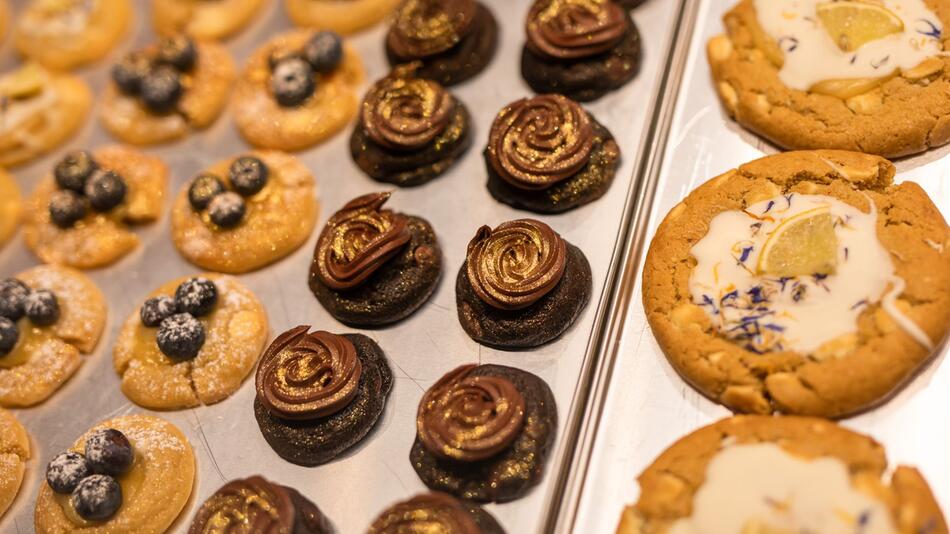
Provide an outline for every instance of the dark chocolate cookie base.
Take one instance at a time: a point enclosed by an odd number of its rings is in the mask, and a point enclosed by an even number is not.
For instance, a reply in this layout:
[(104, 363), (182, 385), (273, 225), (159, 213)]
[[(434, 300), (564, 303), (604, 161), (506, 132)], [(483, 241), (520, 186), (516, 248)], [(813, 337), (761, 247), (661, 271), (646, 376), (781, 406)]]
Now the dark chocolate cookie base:
[(329, 520), (314, 503), (292, 488), (284, 486), (290, 497), (295, 509), (295, 519), (292, 534), (334, 534), (334, 529)]
[(406, 58), (397, 56), (386, 46), (387, 58), (392, 66), (417, 61), (422, 61), (422, 67), (415, 73), (417, 77), (431, 79), (445, 86), (456, 85), (477, 75), (491, 62), (497, 48), (498, 36), (498, 24), (491, 11), (481, 3), (477, 3), (478, 9), (472, 32), (450, 49), (437, 55), (424, 58)]
[(567, 242), (567, 260), (563, 277), (556, 287), (535, 303), (521, 310), (499, 310), (484, 303), (475, 292), (469, 280), (465, 264), (460, 268), (456, 284), (456, 297), (459, 321), (468, 335), (478, 343), (500, 349), (522, 349), (540, 346), (557, 338), (573, 324), (589, 301), (592, 290), (592, 275), (589, 263), (582, 250)]
[(516, 208), (543, 214), (551, 214), (564, 212), (597, 200), (605, 194), (612, 183), (620, 163), (620, 149), (611, 133), (591, 116), (591, 120), (595, 138), (595, 144), (588, 164), (575, 175), (544, 190), (525, 190), (514, 187), (501, 177), (490, 163), (487, 148), (484, 153), (488, 176), (487, 187), (492, 197), (501, 202)]
[(310, 289), (318, 300), (333, 317), (345, 324), (356, 327), (376, 327), (396, 322), (408, 316), (425, 303), (436, 287), (441, 274), (442, 252), (432, 227), (425, 219), (407, 215), (409, 229), (412, 235), (411, 241), (398, 254), (383, 265), (360, 286), (348, 291), (336, 291), (323, 284), (312, 266), (309, 278)]
[(355, 345), (362, 367), (362, 372), (357, 395), (346, 408), (330, 416), (308, 421), (293, 421), (276, 417), (269, 412), (259, 399), (255, 398), (254, 413), (260, 429), (265, 439), (278, 455), (289, 462), (307, 467), (327, 463), (362, 440), (373, 428), (383, 410), (393, 383), (393, 375), (383, 352), (373, 340), (361, 334), (344, 334)]
[(520, 434), (508, 448), (492, 458), (472, 463), (443, 460), (431, 454), (417, 438), (410, 452), (411, 464), (423, 483), (433, 490), (446, 492), (459, 498), (479, 502), (506, 502), (519, 498), (540, 481), (543, 474), (547, 455), (553, 443), (557, 425), (557, 410), (552, 392), (545, 382), (533, 374), (510, 367), (494, 365), (481, 365), (472, 372), (472, 376), (495, 376), (505, 378), (515, 384), (525, 400), (524, 426)]
[(492, 515), (477, 505), (470, 503), (463, 503), (467, 510), (472, 516), (477, 526), (479, 527), (481, 534), (506, 534), (503, 528)]
[(641, 36), (628, 12), (629, 27), (624, 39), (611, 50), (593, 57), (570, 60), (546, 58), (524, 47), (522, 55), (521, 66), (522, 75), (530, 87), (537, 93), (555, 93), (562, 94), (580, 102), (587, 102), (595, 100), (625, 84), (635, 77), (641, 64)]
[(350, 148), (352, 156), (357, 165), (369, 176), (378, 181), (404, 187), (418, 186), (428, 182), (444, 173), (465, 153), (472, 144), (471, 117), (465, 105), (457, 100), (455, 111), (446, 130), (423, 149), (415, 151), (398, 151), (380, 145), (370, 139), (363, 127), (358, 124), (351, 135)]

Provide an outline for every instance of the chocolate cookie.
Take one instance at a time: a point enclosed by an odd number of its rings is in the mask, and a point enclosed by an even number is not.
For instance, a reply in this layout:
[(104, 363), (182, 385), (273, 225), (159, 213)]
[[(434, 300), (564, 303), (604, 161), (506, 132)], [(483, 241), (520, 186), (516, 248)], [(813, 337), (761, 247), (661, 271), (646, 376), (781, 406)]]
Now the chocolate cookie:
[(433, 490), (443, 491), (464, 499), (480, 502), (505, 502), (519, 498), (540, 481), (548, 452), (554, 440), (557, 424), (557, 410), (552, 392), (545, 382), (533, 374), (506, 366), (473, 364), (459, 367), (441, 378), (423, 397), (417, 415), (417, 436), (410, 453), (410, 462), (422, 481)]
[(388, 76), (375, 84), (364, 99), (359, 122), (353, 132), (350, 142), (351, 153), (358, 166), (371, 177), (377, 180), (401, 186), (414, 186), (423, 184), (443, 173), (464, 154), (471, 144), (471, 118), (466, 106), (436, 82), (415, 77), (414, 73), (419, 63), (411, 65), (399, 66)]
[(405, 0), (397, 10), (396, 18), (386, 38), (386, 54), (391, 65), (420, 61), (422, 65), (417, 73), (422, 78), (434, 80), (445, 86), (458, 84), (480, 73), (491, 61), (497, 48), (498, 32), (497, 23), (489, 8), (474, 0)]
[(257, 395), (254, 404), (255, 416), (264, 438), (282, 458), (297, 465), (312, 466), (327, 463), (359, 442), (371, 431), (383, 410), (392, 386), (393, 376), (382, 350), (372, 339), (360, 334), (336, 335), (321, 331), (308, 333), (310, 326), (298, 326), (275, 339), (262, 358), (256, 374)]
[(561, 0), (538, 0), (530, 10), (526, 25), (527, 41), (522, 53), (521, 66), (522, 75), (532, 89), (539, 93), (558, 93), (583, 102), (593, 101), (629, 82), (638, 72), (641, 60), (641, 38), (631, 16), (617, 3), (611, 0), (593, 0), (589, 2), (565, 2)]
[(504, 530), (491, 514), (474, 504), (460, 501), (445, 493), (434, 492), (416, 496), (406, 501), (400, 502), (386, 509), (373, 523), (368, 530), (368, 534), (393, 534), (407, 532), (444, 532), (454, 534), (504, 534)]
[(504, 223), (495, 229), (483, 226), (469, 245), (466, 262), (459, 271), (456, 284), (456, 298), (460, 323), (468, 335), (481, 344), (503, 349), (512, 349), (536, 347), (555, 339), (571, 326), (589, 301), (592, 289), (592, 276), (588, 261), (581, 250), (565, 241), (547, 225), (536, 220), (524, 219)]
[(441, 250), (431, 225), (423, 219), (380, 209), (389, 197), (390, 193), (376, 193), (359, 197), (350, 202), (329, 220), (318, 241), (309, 277), (311, 291), (330, 314), (343, 323), (355, 326), (380, 326), (398, 321), (413, 313), (431, 296), (441, 275), (442, 261)]
[(189, 534), (212, 534), (228, 532), (277, 532), (291, 534), (333, 534), (334, 530), (330, 522), (315, 504), (294, 489), (271, 482), (258, 475), (243, 479), (232, 480), (223, 486), (202, 504), (189, 529)]

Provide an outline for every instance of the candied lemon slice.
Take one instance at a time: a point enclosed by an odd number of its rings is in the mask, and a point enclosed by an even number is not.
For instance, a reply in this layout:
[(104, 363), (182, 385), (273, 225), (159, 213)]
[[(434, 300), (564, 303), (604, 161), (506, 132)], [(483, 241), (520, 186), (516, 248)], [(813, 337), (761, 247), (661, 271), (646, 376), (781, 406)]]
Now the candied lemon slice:
[(0, 77), (0, 95), (14, 99), (19, 99), (29, 97), (41, 91), (46, 78), (46, 74), (42, 67), (35, 63), (30, 62), (24, 65), (18, 69)]
[(850, 52), (859, 48), (866, 43), (879, 39), (891, 34), (902, 32), (904, 28), (902, 20), (892, 12), (877, 4), (846, 0), (842, 1), (822, 3), (817, 6), (817, 16), (835, 43), (844, 51)]
[(790, 277), (818, 274), (827, 275), (836, 271), (838, 242), (834, 228), (834, 220), (827, 207), (820, 207), (797, 214), (783, 221), (769, 236), (758, 259), (757, 266), (758, 273), (781, 277)]

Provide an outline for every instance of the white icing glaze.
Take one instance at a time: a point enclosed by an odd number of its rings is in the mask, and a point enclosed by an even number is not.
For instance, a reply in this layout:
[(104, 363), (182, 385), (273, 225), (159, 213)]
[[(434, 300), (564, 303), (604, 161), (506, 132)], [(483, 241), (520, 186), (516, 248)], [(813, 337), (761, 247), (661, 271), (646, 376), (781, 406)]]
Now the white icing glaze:
[[(754, 204), (744, 211), (726, 211), (712, 218), (707, 234), (690, 250), (697, 263), (690, 276), (689, 285), (692, 301), (708, 313), (720, 334), (755, 352), (786, 350), (812, 354), (824, 344), (857, 332), (857, 319), (867, 305), (880, 302), (883, 309), (911, 336), (926, 347), (932, 348), (932, 341), (894, 305), (904, 286), (904, 280), (897, 276), (890, 256), (877, 237), (877, 211), (872, 202), (869, 214), (829, 196), (789, 194)], [(826, 276), (804, 276), (784, 278), (756, 274), (756, 264), (769, 236), (785, 219), (815, 209), (826, 209), (834, 219), (838, 248), (836, 273)]]
[(35, 37), (55, 37), (77, 35), (85, 31), (90, 23), (91, 15), (95, 10), (98, 0), (67, 0), (68, 7), (61, 7), (62, 0), (41, 0), (41, 4), (45, 2), (53, 5), (25, 11), (19, 23), (21, 31)]
[(784, 54), (784, 62), (779, 74), (781, 81), (790, 88), (806, 91), (819, 82), (832, 79), (847, 79), (878, 78), (890, 75), (897, 69), (911, 69), (927, 58), (941, 54), (940, 37), (942, 33), (942, 25), (938, 17), (927, 8), (923, 0), (881, 0), (880, 4), (901, 18), (905, 31), (869, 42), (851, 53), (840, 49), (816, 16), (816, 7), (829, 0), (753, 0), (758, 20), (764, 32), (778, 43)]
[(57, 94), (48, 76), (42, 83), (42, 90), (37, 94), (28, 98), (16, 99), (0, 98), (0, 135), (19, 132), (29, 137), (28, 133), (18, 128), (39, 114), (45, 114), (51, 118), (57, 99)]
[[(740, 534), (744, 532), (771, 532), (839, 534), (888, 534), (897, 532), (888, 509), (884, 503), (858, 491), (852, 486), (846, 465), (836, 458), (826, 457), (811, 459), (796, 457), (773, 443), (728, 446), (716, 454), (707, 467), (705, 480), (693, 497), (692, 516), (675, 521), (669, 529), (668, 534)], [(775, 530), (756, 530), (751, 526), (769, 527)]]

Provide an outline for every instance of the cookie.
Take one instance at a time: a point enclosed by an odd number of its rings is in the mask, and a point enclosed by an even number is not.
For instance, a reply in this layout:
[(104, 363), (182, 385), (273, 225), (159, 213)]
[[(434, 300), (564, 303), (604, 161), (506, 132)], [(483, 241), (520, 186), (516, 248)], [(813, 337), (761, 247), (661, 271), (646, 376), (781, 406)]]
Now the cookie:
[(267, 315), (259, 299), (234, 277), (204, 273), (198, 277), (184, 278), (167, 283), (149, 295), (148, 299), (126, 320), (113, 349), (113, 366), (121, 378), (121, 389), (130, 400), (146, 408), (160, 410), (174, 410), (217, 403), (234, 393), (252, 370), (265, 345), (268, 329)]
[(421, 78), (433, 80), (444, 86), (457, 85), (477, 75), (486, 68), (495, 55), (498, 39), (498, 26), (493, 14), (486, 6), (475, 0), (404, 0), (397, 10), (394, 21), (386, 37), (386, 55), (391, 65), (421, 62), (417, 75)]
[(357, 89), (365, 77), (362, 61), (355, 49), (330, 32), (316, 32), (308, 30), (296, 30), (275, 36), (254, 52), (248, 60), (235, 89), (232, 105), (232, 112), (239, 131), (247, 142), (257, 147), (293, 151), (304, 149), (328, 139), (346, 127), (356, 115), (358, 108)]
[(385, 534), (397, 532), (413, 532), (432, 531), (462, 534), (504, 534), (504, 530), (494, 517), (477, 505), (460, 501), (445, 493), (435, 492), (416, 496), (408, 500), (397, 503), (383, 511), (372, 524), (368, 530), (368, 534)]
[(79, 130), (88, 115), (92, 102), (92, 95), (86, 83), (77, 77), (48, 70), (33, 62), (28, 62), (13, 70), (0, 75), (0, 95), (6, 103), (2, 114), (3, 120), (0, 126), (0, 166), (7, 168), (25, 163), (52, 150), (64, 142)]
[(175, 37), (165, 38), (157, 43), (127, 55), (112, 68), (112, 81), (104, 91), (100, 115), (103, 126), (114, 136), (127, 143), (139, 145), (149, 145), (168, 142), (187, 136), (191, 132), (209, 127), (223, 111), (236, 76), (235, 65), (225, 48), (214, 42), (193, 40), (180, 35)]
[(488, 346), (504, 349), (518, 349), (535, 347), (556, 339), (574, 323), (589, 301), (592, 289), (592, 276), (589, 263), (582, 251), (562, 238), (546, 224), (529, 218), (503, 223), (494, 229), (487, 226), (481, 227), (469, 245), (466, 261), (459, 271), (456, 283), (456, 297), (459, 321), (466, 333), (476, 341)]
[(672, 209), (658, 229), (647, 256), (644, 273), (644, 308), (657, 340), (673, 367), (700, 392), (736, 411), (754, 413), (778, 412), (829, 417), (846, 416), (884, 401), (926, 363), (948, 331), (950, 311), (950, 229), (926, 193), (914, 182), (893, 183), (894, 166), (880, 157), (841, 151), (807, 151), (779, 154), (745, 164), (705, 183)]
[(139, 239), (133, 230), (138, 226), (153, 223), (160, 218), (165, 204), (169, 169), (160, 159), (124, 146), (106, 146), (90, 152), (76, 151), (66, 154), (39, 183), (28, 200), (24, 224), (24, 240), (27, 246), (40, 260), (81, 269), (90, 269), (110, 265), (138, 247)]
[(322, 331), (309, 333), (310, 326), (298, 326), (275, 339), (263, 356), (256, 375), (257, 393), (254, 404), (254, 414), (263, 437), (277, 454), (289, 462), (306, 467), (327, 463), (363, 440), (374, 427), (384, 408), (392, 387), (393, 376), (384, 353), (374, 341), (361, 334), (337, 335)]
[(529, 12), (526, 24), (527, 41), (521, 55), (521, 73), (528, 85), (537, 93), (558, 93), (583, 103), (596, 100), (630, 82), (637, 74), (641, 63), (642, 49), (640, 34), (629, 13), (619, 4), (611, 0), (596, 0), (585, 2), (562, 0), (537, 0)]
[(425, 219), (382, 209), (390, 193), (373, 193), (356, 198), (331, 217), (318, 239), (309, 275), (309, 286), (316, 298), (333, 317), (345, 324), (353, 326), (380, 326), (396, 322), (409, 316), (424, 304), (435, 290), (442, 271), (442, 252), (433, 229)]
[(604, 195), (610, 187), (620, 163), (621, 153), (613, 135), (577, 103), (564, 96), (551, 94), (522, 99), (507, 106), (496, 116), (491, 129), (488, 144), (484, 152), (488, 176), (487, 188), (496, 200), (516, 208), (545, 214), (564, 212), (594, 201)]
[(157, 34), (168, 37), (183, 34), (202, 40), (221, 40), (232, 36), (244, 29), (255, 17), (260, 15), (265, 0), (219, 0), (212, 2), (196, 2), (192, 0), (151, 0), (152, 24)]
[(632, 9), (642, 4), (646, 0), (618, 0), (615, 2), (625, 9)]
[[(728, 114), (741, 125), (786, 149), (828, 148), (859, 151), (893, 158), (923, 151), (950, 142), (950, 58), (943, 56), (943, 43), (939, 28), (950, 24), (948, 5), (942, 0), (916, 1), (912, 7), (899, 2), (887, 2), (877, 10), (886, 19), (901, 21), (904, 30), (877, 35), (866, 34), (862, 40), (848, 37), (848, 27), (838, 27), (832, 9), (818, 13), (818, 1), (809, 1), (787, 9), (785, 2), (768, 3), (752, 0), (743, 0), (724, 16), (727, 34), (713, 37), (708, 43), (707, 54), (717, 92)], [(833, 26), (807, 22), (828, 16)], [(869, 37), (881, 37), (865, 43), (861, 41)]]
[(399, 3), (399, 0), (349, 0), (343, 3), (336, 0), (285, 0), (284, 5), (288, 15), (295, 25), (317, 29), (334, 31), (343, 34), (350, 34), (373, 26), (386, 18)]
[[(228, 273), (244, 273), (258, 269), (277, 261), (300, 247), (309, 237), (315, 225), (320, 206), (315, 197), (316, 182), (313, 176), (305, 166), (293, 156), (275, 151), (252, 151), (236, 158), (220, 161), (197, 176), (187, 187), (183, 188), (175, 202), (172, 214), (172, 239), (179, 252), (189, 261), (205, 269)], [(215, 189), (213, 196), (223, 197), (217, 200), (196, 201), (190, 194), (200, 191), (209, 180)], [(241, 189), (234, 181), (249, 176), (265, 184), (259, 189)], [(236, 209), (240, 216), (231, 215)]]
[(27, 462), (31, 456), (31, 449), (28, 434), (11, 412), (0, 408), (0, 517), (1, 519), (16, 498), (23, 479)]
[(422, 481), (432, 490), (445, 492), (462, 499), (478, 502), (506, 502), (522, 497), (532, 487), (540, 482), (548, 454), (554, 440), (557, 424), (557, 410), (552, 392), (545, 381), (530, 373), (504, 365), (463, 365), (445, 375), (427, 391), (420, 403), (417, 418), (417, 435), (410, 453), (411, 464)]
[(334, 528), (317, 506), (294, 489), (271, 482), (258, 475), (246, 478), (233, 480), (223, 486), (204, 502), (197, 512), (188, 532), (194, 534), (225, 532), (284, 532), (294, 534), (333, 534)]
[(0, 407), (27, 407), (41, 402), (50, 396), (71, 377), (81, 363), (80, 354), (90, 354), (97, 345), (105, 325), (107, 311), (105, 298), (92, 281), (80, 272), (67, 267), (45, 265), (32, 268), (0, 283), (0, 323), (8, 323), (0, 329), (0, 346), (14, 339), (13, 346), (0, 348), (0, 377)]
[(52, 70), (68, 70), (97, 61), (109, 53), (126, 34), (131, 26), (133, 12), (130, 0), (65, 0), (61, 1), (39, 0), (29, 0), (20, 12), (14, 30), (14, 45), (21, 55)]
[[(114, 532), (163, 532), (170, 527), (187, 503), (192, 492), (195, 476), (195, 458), (191, 445), (176, 426), (158, 417), (147, 415), (125, 415), (99, 423), (76, 441), (70, 451), (75, 459), (82, 463), (82, 454), (86, 461), (101, 459), (99, 454), (92, 455), (90, 442), (108, 446), (116, 444), (115, 430), (125, 437), (124, 445), (132, 448), (131, 463), (121, 475), (95, 474), (82, 479), (72, 495), (54, 492), (49, 483), (44, 483), (37, 498), (33, 525), (38, 534), (80, 531), (99, 534)], [(80, 514), (96, 511), (110, 502), (107, 496), (114, 496), (116, 482), (120, 490), (120, 506), (107, 518), (95, 520), (84, 519)], [(113, 434), (112, 439), (104, 444), (96, 437), (104, 432)], [(53, 477), (49, 471), (46, 480), (60, 481), (61, 477)], [(76, 493), (82, 493), (84, 498), (77, 498)]]
[(360, 117), (350, 140), (350, 150), (354, 160), (363, 171), (375, 180), (402, 186), (415, 186), (423, 184), (444, 173), (464, 154), (471, 144), (471, 117), (465, 105), (435, 81), (422, 79), (415, 76), (417, 64), (397, 66), (391, 74), (374, 85), (363, 100)]
[(695, 431), (666, 449), (638, 478), (641, 490), (638, 502), (624, 510), (617, 534), (732, 532), (886, 532), (947, 534), (948, 530), (942, 513), (924, 478), (915, 467), (899, 466), (890, 473), (883, 447), (870, 438), (821, 419), (802, 417), (739, 416), (728, 418)]
[(0, 169), (0, 248), (14, 235), (20, 222), (22, 210), (22, 201), (20, 191), (16, 183), (10, 174)]

